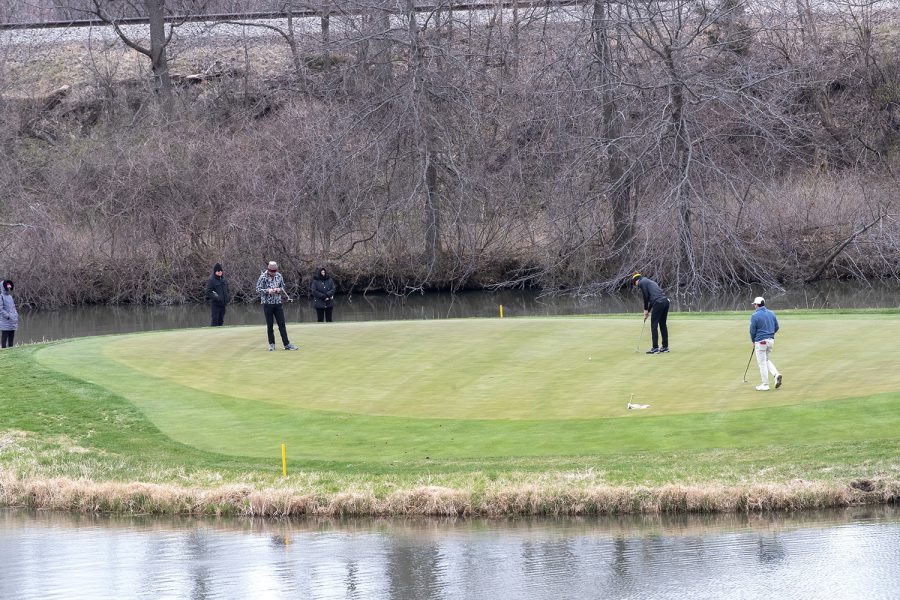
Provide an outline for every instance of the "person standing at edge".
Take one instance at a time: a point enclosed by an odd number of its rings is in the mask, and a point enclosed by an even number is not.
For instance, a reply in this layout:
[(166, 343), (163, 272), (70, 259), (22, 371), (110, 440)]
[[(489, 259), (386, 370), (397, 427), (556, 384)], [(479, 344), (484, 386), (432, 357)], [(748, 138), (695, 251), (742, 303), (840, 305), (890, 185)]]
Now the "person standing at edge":
[(208, 281), (207, 286), (207, 297), (210, 302), (211, 308), (211, 327), (223, 326), (226, 307), (230, 300), (230, 295), (227, 281), (224, 277), (224, 273), (221, 263), (216, 263), (213, 268), (213, 272)]
[(318, 322), (332, 322), (332, 317), (336, 287), (335, 283), (331, 277), (327, 274), (327, 270), (323, 267), (318, 270), (311, 283), (310, 290), (313, 297), (314, 308), (315, 308)]
[(260, 296), (266, 320), (269, 351), (275, 351), (275, 341), (273, 327), (273, 320), (277, 321), (280, 334), (285, 350), (299, 350), (289, 340), (286, 331), (282, 297), (285, 293), (283, 276), (278, 272), (278, 264), (274, 261), (270, 261), (266, 270), (261, 273), (256, 285), (256, 291)]
[(14, 283), (10, 280), (3, 280), (0, 284), (0, 348), (13, 348), (15, 333), (18, 327), (18, 315), (14, 299), (12, 293), (14, 289)]
[(759, 367), (761, 378), (761, 384), (755, 387), (759, 391), (769, 391), (769, 373), (773, 374), (776, 389), (782, 385), (782, 376), (769, 358), (774, 345), (774, 337), (779, 329), (779, 325), (775, 313), (766, 309), (764, 297), (756, 297), (752, 303), (755, 309), (750, 321), (750, 335)]
[[(670, 304), (668, 299), (656, 282), (635, 272), (632, 278), (633, 285), (639, 288), (642, 294), (643, 302), (643, 318), (645, 322), (649, 316), (651, 320), (652, 347), (646, 354), (669, 353), (667, 320)], [(662, 338), (662, 347), (658, 345), (660, 333)]]

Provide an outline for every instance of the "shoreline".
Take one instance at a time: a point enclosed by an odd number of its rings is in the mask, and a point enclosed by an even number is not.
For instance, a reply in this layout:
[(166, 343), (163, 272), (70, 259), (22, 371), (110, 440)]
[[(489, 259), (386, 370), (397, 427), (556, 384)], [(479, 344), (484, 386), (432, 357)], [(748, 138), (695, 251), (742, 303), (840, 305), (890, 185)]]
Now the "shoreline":
[(878, 480), (860, 479), (848, 482), (799, 481), (786, 484), (710, 485), (667, 484), (657, 487), (634, 486), (546, 487), (531, 485), (503, 486), (481, 492), (426, 485), (396, 491), (381, 497), (373, 493), (348, 490), (327, 494), (306, 492), (292, 488), (259, 488), (238, 484), (207, 488), (135, 482), (103, 482), (65, 478), (18, 478), (4, 472), (0, 477), (0, 507), (90, 513), (213, 517), (228, 516), (277, 518), (286, 517), (440, 517), (487, 518), (554, 516), (602, 516), (780, 512), (873, 505), (892, 505), (900, 502), (900, 480)]

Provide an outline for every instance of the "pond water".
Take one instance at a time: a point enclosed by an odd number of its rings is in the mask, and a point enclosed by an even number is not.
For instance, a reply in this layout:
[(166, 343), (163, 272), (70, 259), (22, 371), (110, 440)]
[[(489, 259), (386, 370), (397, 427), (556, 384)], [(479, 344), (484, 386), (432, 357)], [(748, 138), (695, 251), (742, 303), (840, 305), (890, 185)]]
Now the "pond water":
[(900, 597), (900, 508), (862, 507), (847, 510), (781, 515), (684, 515), (673, 517), (495, 520), (220, 520), (80, 515), (0, 510), (0, 599), (101, 598), (347, 598), (444, 599), (673, 598), (884, 599)]
[[(501, 304), (506, 317), (587, 314), (640, 313), (641, 303), (637, 292), (583, 297), (568, 295), (543, 295), (530, 289), (498, 292), (428, 293), (401, 297), (385, 295), (337, 296), (334, 319), (345, 321), (461, 318), (498, 316)], [(16, 336), (17, 344), (82, 336), (207, 326), (210, 318), (208, 305), (150, 306), (86, 306), (54, 311), (22, 311), (20, 329)], [(672, 298), (672, 311), (751, 310), (750, 302), (755, 295), (764, 295), (773, 310), (796, 308), (900, 308), (900, 284), (883, 284), (829, 283), (824, 285), (774, 292), (754, 288), (723, 294)], [(259, 304), (233, 304), (228, 307), (225, 325), (264, 324)], [(286, 319), (291, 323), (315, 321), (315, 312), (305, 297), (285, 306)]]

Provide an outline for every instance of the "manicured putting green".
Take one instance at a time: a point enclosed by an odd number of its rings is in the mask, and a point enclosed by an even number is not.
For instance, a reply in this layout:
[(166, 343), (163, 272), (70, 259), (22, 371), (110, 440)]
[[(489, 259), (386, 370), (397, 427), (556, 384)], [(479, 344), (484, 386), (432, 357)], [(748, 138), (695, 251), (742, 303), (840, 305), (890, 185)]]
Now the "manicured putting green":
[[(295, 455), (311, 460), (370, 461), (431, 457), (445, 460), (665, 451), (763, 444), (805, 443), (894, 437), (900, 404), (900, 370), (890, 349), (900, 325), (896, 315), (783, 316), (773, 358), (786, 379), (783, 388), (765, 393), (754, 391), (759, 375), (754, 359), (745, 384), (741, 380), (749, 357), (748, 315), (670, 318), (671, 354), (647, 356), (648, 331), (638, 354), (634, 351), (641, 329), (640, 317), (487, 319), (289, 325), (291, 340), (302, 348), (299, 352), (268, 352), (263, 327), (216, 328), (79, 339), (52, 345), (38, 352), (41, 364), (113, 391), (137, 405), (169, 438), (201, 449), (234, 455), (268, 456), (284, 441)], [(628, 402), (651, 405), (646, 411), (628, 411)]]

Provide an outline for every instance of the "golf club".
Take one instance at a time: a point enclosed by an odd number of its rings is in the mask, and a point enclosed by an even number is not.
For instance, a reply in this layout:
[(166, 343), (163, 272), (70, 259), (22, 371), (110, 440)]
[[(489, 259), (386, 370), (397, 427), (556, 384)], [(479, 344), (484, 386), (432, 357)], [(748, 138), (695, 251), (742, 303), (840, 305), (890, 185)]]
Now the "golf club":
[(646, 324), (646, 317), (643, 322), (641, 330), (637, 344), (635, 348), (635, 353), (639, 353), (640, 351), (640, 344), (642, 339), (644, 328)]
[(743, 383), (747, 383), (747, 379), (746, 379), (750, 364), (752, 360), (755, 347), (751, 348), (751, 352), (748, 361), (743, 378)]

